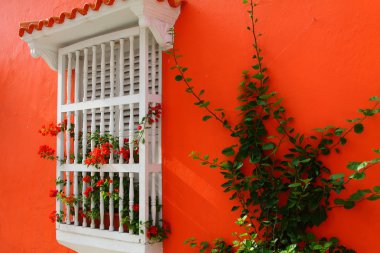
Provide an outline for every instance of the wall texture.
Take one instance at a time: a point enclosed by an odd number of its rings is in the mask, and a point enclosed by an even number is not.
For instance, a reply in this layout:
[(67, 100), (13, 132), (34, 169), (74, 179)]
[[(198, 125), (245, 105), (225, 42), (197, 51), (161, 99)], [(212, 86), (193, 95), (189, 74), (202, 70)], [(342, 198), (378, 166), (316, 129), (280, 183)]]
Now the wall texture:
[[(367, 99), (373, 95), (380, 95), (380, 15), (380, 2), (367, 0), (360, 1), (294, 0), (260, 0), (257, 15), (259, 19), (258, 29), (263, 33), (260, 43), (263, 50), (264, 62), (269, 69), (272, 86), (283, 98), (289, 114), (297, 118), (293, 126), (306, 133), (311, 133), (312, 129), (330, 124), (346, 126), (345, 119), (357, 116), (356, 108), (368, 106)], [(0, 188), (0, 252), (58, 252), (70, 252), (55, 242), (55, 227), (47, 218), (54, 206), (54, 200), (48, 197), (48, 191), (54, 187), (55, 166), (50, 162), (40, 160), (36, 153), (39, 145), (46, 140), (36, 133), (41, 125), (55, 120), (56, 96), (56, 74), (40, 59), (31, 58), (26, 44), (18, 38), (18, 22), (47, 17), (83, 4), (85, 0), (24, 0), (20, 1), (4, 1), (0, 9), (0, 25), (2, 33), (0, 39), (0, 134), (1, 179)], [(170, 58), (164, 57), (164, 101), (163, 108), (164, 142), (163, 146), (164, 170), (164, 216), (172, 224), (173, 234), (164, 246), (166, 253), (196, 252), (181, 244), (186, 238), (194, 236), (202, 240), (223, 237), (232, 240), (231, 233), (238, 228), (234, 225), (235, 215), (229, 211), (232, 205), (219, 186), (223, 181), (217, 171), (201, 167), (187, 156), (194, 150), (218, 156), (222, 148), (233, 141), (227, 137), (227, 132), (214, 122), (202, 123), (203, 112), (192, 105), (193, 99), (185, 93), (182, 85), (174, 82)], [(190, 68), (189, 72), (198, 88), (206, 89), (206, 95), (216, 107), (222, 106), (226, 108), (230, 118), (236, 122), (235, 108), (241, 71), (251, 65), (251, 37), (245, 28), (249, 21), (244, 8), (240, 0), (204, 1), (187, 0), (176, 28), (177, 34), (177, 46), (185, 56), (181, 61)], [(328, 221), (315, 231), (321, 235), (339, 237), (345, 245), (352, 247), (360, 253), (371, 253), (380, 251), (378, 242), (380, 202), (365, 202), (352, 211), (338, 210), (331, 212)], [(327, 157), (326, 162), (336, 172), (344, 171), (345, 164), (350, 160), (372, 159), (371, 147), (380, 148), (379, 118), (368, 120), (365, 133), (359, 136), (351, 136), (351, 141), (339, 156)], [(356, 187), (369, 187), (379, 183), (379, 168), (374, 168), (369, 174), (371, 179), (365, 180), (350, 188), (349, 192), (355, 191)]]

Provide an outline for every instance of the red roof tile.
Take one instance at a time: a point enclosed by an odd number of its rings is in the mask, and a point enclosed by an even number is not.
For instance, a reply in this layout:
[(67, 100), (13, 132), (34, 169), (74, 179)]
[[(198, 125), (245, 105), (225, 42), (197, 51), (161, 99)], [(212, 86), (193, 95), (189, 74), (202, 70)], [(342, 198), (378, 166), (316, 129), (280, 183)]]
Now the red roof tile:
[[(114, 4), (116, 0), (97, 0), (93, 3), (87, 3), (81, 8), (75, 8), (70, 11), (72, 12), (64, 12), (57, 16), (53, 16), (44, 20), (24, 22), (20, 23), (19, 36), (22, 37), (26, 32), (29, 34), (33, 33), (34, 30), (41, 30), (45, 27), (52, 27), (56, 24), (60, 24), (64, 23), (66, 19), (72, 20), (76, 17), (78, 13), (82, 15), (87, 15), (89, 9), (96, 11), (100, 9), (102, 5), (110, 6)], [(179, 7), (181, 4), (182, 0), (167, 0), (170, 6), (174, 8)], [(163, 2), (166, 0), (156, 0), (159, 2)]]

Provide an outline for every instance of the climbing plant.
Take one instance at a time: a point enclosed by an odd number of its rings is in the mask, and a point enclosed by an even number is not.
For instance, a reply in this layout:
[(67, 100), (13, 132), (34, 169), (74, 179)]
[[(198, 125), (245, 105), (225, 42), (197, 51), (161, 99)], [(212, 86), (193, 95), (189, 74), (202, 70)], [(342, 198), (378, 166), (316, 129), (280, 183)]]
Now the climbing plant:
[[(337, 155), (349, 140), (349, 134), (361, 134), (364, 130), (364, 124), (367, 118), (380, 114), (380, 98), (376, 96), (370, 98), (371, 107), (359, 110), (362, 117), (348, 120), (349, 127), (330, 126), (315, 129), (315, 134), (307, 135), (296, 130), (292, 125), (292, 117), (287, 116), (287, 111), (277, 93), (270, 89), (270, 81), (258, 43), (259, 35), (256, 30), (255, 5), (253, 0), (243, 0), (249, 10), (250, 26), (246, 28), (253, 35), (254, 63), (248, 70), (244, 70), (238, 98), (240, 104), (237, 110), (241, 119), (239, 123), (233, 126), (227, 119), (224, 109), (212, 107), (210, 102), (204, 98), (204, 90), (197, 91), (188, 75), (188, 68), (179, 63), (179, 54), (173, 42), (173, 50), (168, 52), (175, 61), (173, 68), (177, 73), (175, 80), (184, 84), (187, 92), (195, 98), (195, 105), (206, 111), (203, 121), (213, 119), (220, 123), (235, 140), (235, 144), (221, 150), (226, 159), (210, 158), (209, 154), (191, 152), (191, 157), (205, 166), (219, 170), (226, 180), (221, 186), (235, 204), (231, 210), (238, 213), (237, 224), (246, 230), (240, 234), (234, 233), (236, 240), (230, 245), (218, 238), (213, 242), (199, 242), (193, 237), (185, 241), (191, 246), (198, 248), (200, 252), (226, 253), (231, 252), (278, 252), (282, 253), (299, 252), (356, 252), (340, 244), (338, 238), (318, 238), (310, 232), (310, 228), (317, 226), (326, 221), (329, 212), (334, 208), (352, 209), (363, 200), (374, 201), (380, 199), (380, 186), (358, 190), (347, 198), (332, 198), (343, 192), (348, 185), (365, 178), (367, 170), (380, 162), (380, 150), (374, 150), (374, 159), (366, 161), (356, 161), (347, 163), (348, 175), (343, 173), (335, 174), (322, 161), (322, 156)], [(268, 129), (269, 124), (276, 124), (275, 131)]]

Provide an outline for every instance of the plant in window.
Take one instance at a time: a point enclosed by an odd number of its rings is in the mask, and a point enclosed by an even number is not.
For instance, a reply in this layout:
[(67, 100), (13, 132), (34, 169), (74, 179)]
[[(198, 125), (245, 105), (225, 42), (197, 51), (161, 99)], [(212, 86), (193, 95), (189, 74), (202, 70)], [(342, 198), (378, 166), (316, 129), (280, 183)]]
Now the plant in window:
[[(71, 215), (75, 215), (75, 206), (79, 206), (79, 212), (81, 219), (92, 220), (99, 226), (100, 212), (100, 198), (102, 198), (105, 207), (109, 207), (112, 199), (114, 208), (113, 212), (119, 223), (125, 225), (126, 229), (134, 234), (139, 234), (142, 230), (140, 229), (143, 224), (139, 219), (139, 182), (134, 182), (134, 196), (132, 210), (129, 205), (130, 201), (128, 196), (124, 197), (122, 212), (119, 218), (119, 202), (120, 198), (119, 191), (120, 187), (126, 189), (130, 188), (128, 180), (123, 181), (123, 185), (120, 185), (120, 178), (116, 177), (110, 178), (110, 173), (104, 172), (102, 178), (98, 172), (91, 175), (79, 175), (79, 181), (84, 183), (78, 184), (78, 192), (84, 192), (76, 197), (72, 194), (67, 195), (64, 190), (52, 190), (50, 191), (49, 196), (58, 200), (65, 206), (67, 206)], [(108, 164), (112, 156), (114, 161), (118, 161), (122, 156), (124, 163), (129, 163), (131, 154), (133, 157), (133, 163), (139, 163), (139, 142), (145, 143), (144, 137), (145, 129), (151, 128), (154, 124), (159, 122), (162, 111), (161, 104), (158, 103), (154, 105), (149, 103), (148, 112), (142, 119), (139, 124), (135, 137), (131, 144), (129, 139), (125, 138), (121, 147), (119, 145), (119, 137), (106, 133), (101, 135), (99, 129), (93, 132), (89, 131), (86, 137), (87, 142), (86, 145), (87, 149), (85, 158), (80, 152), (76, 163), (81, 164), (84, 158), (84, 164), (101, 170), (101, 165)], [(152, 221), (147, 221), (145, 224), (147, 231), (146, 235), (150, 241), (161, 241), (167, 238), (170, 231), (169, 224), (160, 220), (155, 226)], [(67, 126), (69, 121), (65, 120), (57, 124), (51, 123), (46, 126), (42, 126), (39, 132), (42, 136), (56, 137), (60, 132), (64, 133), (68, 131)], [(41, 158), (49, 160), (56, 160), (55, 150), (47, 145), (40, 146), (38, 154)], [(50, 214), (49, 218), (54, 222), (63, 222), (65, 217), (67, 217), (66, 211), (61, 211), (58, 215), (55, 211)], [(78, 133), (79, 150), (83, 151), (83, 132)], [(70, 123), (69, 135), (73, 142), (75, 136), (74, 131), (75, 125)], [(58, 179), (55, 184), (62, 189), (68, 179)], [(157, 206), (156, 219), (160, 217), (161, 206)], [(74, 161), (74, 155), (70, 154), (70, 162)], [(149, 211), (151, 214), (151, 200), (149, 200)], [(106, 213), (104, 217), (108, 219), (109, 215)], [(60, 164), (65, 164), (66, 158)], [(133, 218), (129, 215), (133, 211)], [(130, 151), (130, 147), (133, 147), (133, 152)], [(92, 144), (94, 147), (91, 151)]]
[(162, 220), (160, 220), (157, 225), (153, 225), (151, 221), (146, 222), (146, 234), (149, 240), (150, 239), (152, 241), (162, 241), (168, 238), (168, 237), (171, 232), (170, 226), (169, 223), (166, 222)]
[[(98, 169), (103, 165), (108, 163), (110, 159), (111, 153), (115, 160), (118, 160), (121, 155), (126, 163), (128, 163), (131, 155), (129, 139), (125, 137), (123, 146), (119, 148), (119, 137), (106, 133), (101, 135), (99, 130), (97, 130), (91, 134), (90, 130), (87, 135), (87, 147), (91, 147), (91, 142), (94, 141), (94, 147), (92, 150), (88, 148), (84, 163), (88, 166), (93, 166)], [(138, 163), (139, 155), (139, 147), (140, 140), (143, 144), (145, 141), (143, 137), (145, 130), (151, 128), (154, 124), (159, 122), (162, 112), (161, 104), (152, 105), (150, 102), (148, 109), (148, 112), (141, 120), (137, 129), (136, 137), (133, 141), (133, 159), (135, 163)], [(49, 136), (54, 137), (63, 131), (63, 133), (67, 131), (67, 118), (62, 122), (57, 124), (51, 123), (47, 126), (43, 125), (39, 131), (42, 136)], [(49, 160), (53, 160), (57, 159), (54, 149), (46, 145), (42, 145), (39, 149), (38, 153), (41, 158)], [(79, 135), (79, 150), (82, 151), (83, 143), (83, 134), (80, 130)], [(74, 131), (75, 125), (71, 123), (70, 126), (70, 138), (74, 139)], [(79, 153), (77, 164), (82, 164), (83, 154)], [(71, 160), (74, 160), (74, 154), (71, 154)], [(66, 160), (66, 156), (61, 162), (63, 164)]]

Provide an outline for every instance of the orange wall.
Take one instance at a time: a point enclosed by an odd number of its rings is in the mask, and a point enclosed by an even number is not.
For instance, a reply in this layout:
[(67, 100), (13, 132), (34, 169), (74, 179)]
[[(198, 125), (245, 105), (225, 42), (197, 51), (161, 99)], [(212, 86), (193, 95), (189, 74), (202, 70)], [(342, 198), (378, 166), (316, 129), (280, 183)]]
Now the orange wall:
[[(259, 29), (264, 35), (261, 40), (265, 64), (269, 67), (272, 87), (282, 96), (289, 113), (296, 118), (294, 125), (299, 130), (310, 133), (313, 128), (332, 124), (346, 126), (344, 119), (357, 116), (356, 109), (368, 105), (367, 98), (373, 95), (380, 95), (380, 15), (380, 2), (367, 0), (363, 1), (345, 0), (273, 1), (261, 0), (257, 13), (259, 20)], [(36, 133), (41, 124), (55, 120), (56, 96), (56, 74), (40, 59), (36, 60), (30, 57), (27, 45), (18, 38), (18, 22), (46, 17), (82, 4), (85, 0), (24, 0), (20, 1), (3, 1), (0, 10), (0, 97), (0, 131), (2, 139), (0, 143), (1, 170), (0, 197), (0, 252), (70, 252), (55, 242), (55, 227), (47, 218), (54, 205), (54, 200), (48, 197), (48, 191), (54, 187), (55, 166), (50, 162), (40, 160), (36, 154), (39, 144), (46, 141)], [(225, 137), (227, 133), (214, 122), (202, 123), (203, 112), (192, 105), (193, 99), (185, 93), (183, 85), (173, 82), (173, 74), (169, 69), (173, 62), (164, 57), (164, 145), (164, 210), (166, 219), (171, 221), (173, 234), (165, 244), (165, 253), (195, 252), (182, 244), (183, 240), (191, 236), (201, 239), (211, 239), (217, 237), (231, 238), (230, 234), (237, 228), (234, 224), (235, 215), (229, 211), (232, 205), (219, 186), (223, 181), (216, 171), (201, 167), (187, 156), (193, 150), (219, 155), (220, 150), (233, 140)], [(177, 46), (185, 56), (181, 61), (190, 68), (190, 73), (198, 87), (204, 88), (213, 105), (226, 107), (228, 115), (235, 115), (237, 88), (241, 71), (250, 66), (251, 38), (245, 28), (249, 22), (240, 0), (204, 1), (187, 0), (177, 25)], [(380, 202), (361, 204), (352, 211), (336, 210), (330, 214), (330, 219), (316, 232), (329, 236), (334, 235), (342, 239), (343, 243), (355, 249), (360, 253), (371, 253), (380, 251), (378, 242)], [(372, 158), (371, 147), (380, 147), (379, 118), (367, 121), (365, 134), (351, 137), (351, 141), (340, 156), (330, 156), (325, 162), (335, 168), (334, 172), (342, 171), (349, 160), (359, 160)], [(370, 173), (371, 179), (358, 183), (356, 187), (369, 187), (378, 183), (379, 169), (374, 168)]]

